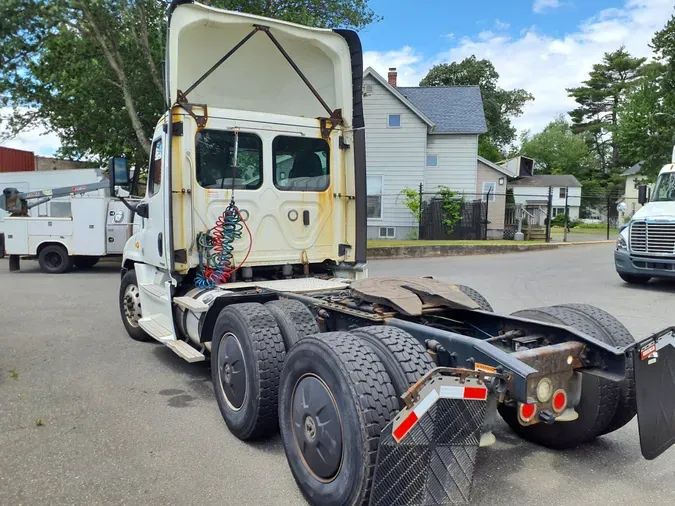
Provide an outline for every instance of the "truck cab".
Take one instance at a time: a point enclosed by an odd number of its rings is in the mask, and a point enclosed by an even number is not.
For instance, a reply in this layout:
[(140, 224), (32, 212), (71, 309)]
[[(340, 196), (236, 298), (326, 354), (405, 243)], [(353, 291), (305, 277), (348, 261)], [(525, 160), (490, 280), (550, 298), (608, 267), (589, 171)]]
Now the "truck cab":
[(641, 186), (640, 191), (642, 208), (635, 213), (626, 227), (621, 230), (614, 254), (617, 273), (625, 282), (633, 284), (645, 284), (653, 278), (675, 278), (675, 159), (673, 163), (665, 165), (661, 170), (650, 198), (646, 199), (646, 186)]

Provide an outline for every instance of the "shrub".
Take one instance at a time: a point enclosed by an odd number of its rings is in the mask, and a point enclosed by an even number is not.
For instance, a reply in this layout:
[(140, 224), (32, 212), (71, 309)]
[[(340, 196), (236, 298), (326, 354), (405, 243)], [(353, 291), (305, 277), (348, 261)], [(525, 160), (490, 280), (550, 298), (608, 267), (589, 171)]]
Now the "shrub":
[(578, 226), (579, 228), (588, 229), (606, 229), (607, 225), (606, 223), (587, 223), (579, 222)]

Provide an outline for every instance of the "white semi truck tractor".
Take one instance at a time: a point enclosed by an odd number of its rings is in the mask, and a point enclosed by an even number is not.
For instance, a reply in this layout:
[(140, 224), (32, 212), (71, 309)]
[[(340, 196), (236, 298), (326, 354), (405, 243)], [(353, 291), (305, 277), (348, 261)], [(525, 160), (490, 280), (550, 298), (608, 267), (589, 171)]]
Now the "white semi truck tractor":
[(642, 206), (631, 218), (628, 224), (621, 229), (614, 254), (617, 273), (626, 282), (632, 284), (647, 284), (652, 278), (675, 279), (675, 150), (670, 164), (665, 165), (660, 171), (652, 195), (648, 198), (646, 185), (639, 185), (638, 200)]
[[(508, 316), (496, 314), (486, 299), (471, 288), (429, 278), (368, 278), (366, 266), (366, 135), (362, 103), (362, 47), (355, 31), (313, 28), (176, 0), (169, 7), (166, 64), (167, 109), (154, 131), (146, 197), (135, 208), (144, 225), (125, 245), (119, 299), (121, 319), (130, 337), (137, 341), (158, 340), (188, 362), (210, 361), (216, 402), (231, 433), (245, 441), (280, 433), (292, 474), (309, 504), (325, 506), (446, 504), (469, 501), (477, 450), (494, 442), (491, 430), (499, 413), (521, 437), (552, 448), (569, 448), (617, 430), (638, 415), (642, 455), (652, 460), (675, 442), (675, 424), (663, 422), (675, 409), (675, 384), (662, 373), (675, 365), (673, 327), (636, 342), (623, 325), (600, 309), (578, 303), (524, 310)], [(110, 181), (127, 180), (123, 159), (115, 159)]]

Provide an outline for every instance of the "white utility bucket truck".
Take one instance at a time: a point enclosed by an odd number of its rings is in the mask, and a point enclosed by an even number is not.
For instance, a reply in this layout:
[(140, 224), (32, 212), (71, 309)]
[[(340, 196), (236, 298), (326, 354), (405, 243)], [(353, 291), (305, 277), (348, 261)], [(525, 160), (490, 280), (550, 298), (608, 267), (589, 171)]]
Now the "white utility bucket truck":
[(128, 240), (124, 254), (119, 300), (122, 322), (133, 340), (158, 340), (190, 363), (209, 359), (217, 404), (230, 431), (244, 441), (280, 432), (289, 464), (300, 490), (311, 504), (324, 506), (442, 504), (468, 501), (477, 449), (494, 441), (491, 430), (498, 412), (522, 437), (552, 448), (569, 448), (619, 429), (638, 414), (642, 453), (652, 460), (675, 442), (675, 424), (665, 421), (675, 410), (675, 384), (664, 372), (675, 365), (673, 327), (636, 342), (624, 326), (606, 312), (588, 305), (572, 304), (524, 310), (509, 316), (495, 314), (486, 299), (470, 288), (427, 278), (366, 278), (366, 197), (365, 130), (362, 105), (362, 50), (357, 34), (348, 30), (317, 29), (176, 0), (169, 6), (166, 65), (167, 107), (154, 132), (146, 198), (135, 209), (144, 219), (143, 229)]
[[(651, 198), (648, 198), (646, 185), (639, 185), (638, 190), (638, 200), (642, 207), (631, 218), (628, 224), (621, 229), (615, 251), (615, 266), (618, 274), (626, 282), (632, 284), (647, 284), (652, 278), (675, 279), (675, 148), (671, 162), (660, 170)], [(626, 204), (619, 205), (619, 211), (625, 211)]]
[[(5, 251), (4, 247), (5, 241), (4, 221), (9, 215), (5, 208), (3, 190), (7, 188), (15, 188), (22, 193), (51, 189), (66, 186), (75, 186), (102, 180), (102, 174), (100, 169), (89, 168), (91, 169), (70, 169), (47, 171), (34, 171), (4, 172), (0, 173), (0, 259), (4, 256)], [(34, 207), (29, 212), (29, 216), (46, 216), (61, 217), (69, 213), (68, 197), (60, 197)]]
[[(12, 186), (2, 189), (2, 206), (5, 216), (2, 223), (3, 227), (4, 252), (9, 256), (9, 271), (20, 271), (20, 258), (25, 257), (37, 257), (41, 270), (46, 273), (59, 274), (69, 271), (74, 266), (81, 269), (91, 268), (104, 256), (120, 256), (128, 239), (133, 233), (135, 216), (132, 205), (124, 199), (110, 198), (110, 181), (98, 172), (98, 181), (38, 190), (22, 191)], [(48, 212), (31, 214), (31, 210), (47, 207)], [(114, 191), (121, 197), (128, 196), (127, 192), (119, 188)], [(124, 184), (122, 178), (118, 178), (118, 184)], [(140, 219), (136, 224), (140, 229)], [(121, 174), (126, 178), (126, 171)]]

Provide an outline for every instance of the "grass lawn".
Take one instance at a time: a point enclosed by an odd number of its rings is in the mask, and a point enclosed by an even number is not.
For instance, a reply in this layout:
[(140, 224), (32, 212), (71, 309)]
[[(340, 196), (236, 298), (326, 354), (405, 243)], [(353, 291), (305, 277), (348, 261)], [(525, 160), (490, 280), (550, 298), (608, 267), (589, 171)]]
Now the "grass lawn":
[[(607, 231), (606, 227), (604, 228), (584, 228), (576, 227), (569, 230), (569, 234), (574, 234), (595, 235), (599, 236), (602, 235), (606, 235)], [(562, 227), (552, 227), (552, 235), (563, 235), (564, 231)], [(619, 233), (618, 229), (610, 227), (610, 239), (614, 237)]]
[(502, 240), (435, 240), (437, 241), (429, 240), (368, 240), (368, 248), (387, 247), (416, 246), (456, 245), (465, 246), (478, 246), (491, 245), (495, 246), (508, 245), (531, 244), (542, 244), (542, 241), (524, 241)]

